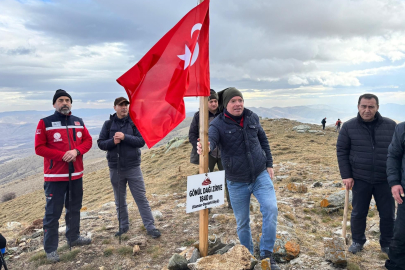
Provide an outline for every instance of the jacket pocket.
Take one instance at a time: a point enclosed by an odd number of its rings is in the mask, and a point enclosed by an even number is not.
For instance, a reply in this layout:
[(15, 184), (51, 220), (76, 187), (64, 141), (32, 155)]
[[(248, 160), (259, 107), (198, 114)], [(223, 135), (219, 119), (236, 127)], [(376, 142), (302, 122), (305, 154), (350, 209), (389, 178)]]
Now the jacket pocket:
[(250, 131), (257, 134), (258, 132), (258, 126), (256, 125), (250, 125), (248, 126)]
[(236, 129), (231, 129), (229, 130), (225, 130), (224, 133), (227, 134), (234, 134), (236, 131)]
[(53, 160), (51, 158), (50, 162), (50, 166), (49, 169), (52, 169), (53, 167)]

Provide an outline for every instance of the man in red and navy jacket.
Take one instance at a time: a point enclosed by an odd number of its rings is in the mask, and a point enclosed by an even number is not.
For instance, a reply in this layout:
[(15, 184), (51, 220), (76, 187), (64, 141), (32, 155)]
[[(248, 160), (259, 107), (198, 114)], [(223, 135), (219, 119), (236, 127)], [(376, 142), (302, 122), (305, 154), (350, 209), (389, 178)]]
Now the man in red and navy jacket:
[[(83, 155), (89, 151), (92, 145), (92, 138), (84, 124), (82, 119), (72, 115), (71, 116), (72, 98), (65, 90), (58, 89), (53, 98), (53, 107), (56, 109), (54, 114), (44, 118), (39, 121), (35, 137), (35, 150), (37, 155), (44, 157), (44, 178), (45, 182), (44, 186), (46, 201), (45, 215), (43, 220), (44, 238), (44, 247), (48, 260), (54, 262), (59, 261), (59, 257), (57, 253), (59, 220), (64, 204), (66, 209), (65, 222), (66, 220), (66, 235), (68, 243), (73, 246), (89, 244), (92, 239), (80, 236), (80, 210), (82, 206), (83, 188), (82, 175), (83, 177)], [(71, 173), (71, 201), (72, 205), (69, 206), (69, 163), (73, 163), (74, 170)]]

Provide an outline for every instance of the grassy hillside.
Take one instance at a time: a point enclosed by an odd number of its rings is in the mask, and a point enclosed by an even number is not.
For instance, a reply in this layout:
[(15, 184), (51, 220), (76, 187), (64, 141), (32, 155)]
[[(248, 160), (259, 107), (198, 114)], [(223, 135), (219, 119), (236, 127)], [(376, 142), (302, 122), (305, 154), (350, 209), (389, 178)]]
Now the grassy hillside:
[[(161, 211), (164, 216), (155, 223), (162, 232), (162, 237), (158, 240), (148, 240), (148, 245), (134, 258), (131, 251), (125, 252), (121, 249), (129, 238), (145, 235), (145, 231), (131, 196), (127, 198), (128, 203), (132, 203), (130, 210), (131, 228), (124, 241), (123, 245), (119, 246), (110, 229), (117, 226), (114, 208), (107, 210), (101, 208), (103, 204), (113, 201), (113, 196), (107, 168), (85, 174), (83, 205), (88, 213), (98, 219), (82, 221), (82, 231), (93, 233), (93, 244), (85, 248), (77, 249), (75, 257), (64, 249), (61, 254), (71, 255), (74, 259), (67, 259), (55, 265), (40, 265), (44, 263), (41, 251), (34, 249), (41, 247), (41, 241), (37, 241), (35, 246), (31, 240), (32, 248), (20, 255), (18, 260), (12, 258), (9, 263), (17, 269), (161, 269), (167, 265), (168, 260), (178, 247), (189, 245), (198, 239), (198, 213), (186, 214), (184, 206), (187, 176), (199, 173), (197, 166), (189, 163), (191, 145), (187, 141), (179, 147), (165, 152), (164, 147), (149, 150), (142, 155), (142, 170), (144, 174), (147, 193), (152, 209)], [(279, 209), (278, 222), (278, 230), (290, 230), (296, 234), (300, 247), (300, 256), (306, 255), (305, 263), (310, 263), (305, 269), (322, 269), (323, 255), (323, 237), (331, 237), (342, 225), (342, 211), (328, 213), (320, 207), (320, 201), (329, 195), (341, 190), (335, 150), (337, 135), (332, 129), (317, 133), (297, 133), (291, 128), (301, 123), (284, 119), (277, 120), (263, 120), (262, 124), (270, 143), (275, 164), (275, 186)], [(43, 217), (45, 200), (42, 189), (5, 203), (0, 203), (0, 230), (14, 241), (20, 237), (18, 233), (33, 221)], [(378, 212), (373, 208), (370, 212), (367, 225), (367, 235), (369, 242), (364, 251), (356, 255), (348, 255), (350, 269), (381, 269), (386, 256), (379, 252), (378, 234), (371, 230), (378, 222)], [(209, 234), (220, 236), (226, 242), (237, 240), (235, 219), (233, 213), (224, 206), (212, 209), (212, 214), (221, 214), (220, 218), (210, 218)], [(261, 215), (256, 201), (252, 198), (252, 232), (256, 238), (261, 231)], [(16, 220), (24, 225), (22, 229), (9, 230), (4, 223)], [(290, 188), (291, 184), (300, 185), (307, 187), (307, 192), (299, 193)], [(299, 265), (288, 264), (282, 264), (282, 269), (304, 269)], [(324, 187), (311, 187), (314, 182), (321, 182)], [(320, 129), (318, 125), (311, 125), (312, 129)], [(64, 243), (61, 236), (60, 245)]]

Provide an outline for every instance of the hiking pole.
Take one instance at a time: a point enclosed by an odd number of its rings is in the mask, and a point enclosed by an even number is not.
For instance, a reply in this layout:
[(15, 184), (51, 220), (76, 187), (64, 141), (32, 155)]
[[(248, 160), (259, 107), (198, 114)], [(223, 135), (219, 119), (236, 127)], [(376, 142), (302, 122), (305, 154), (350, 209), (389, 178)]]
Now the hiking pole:
[(71, 252), (71, 245), (72, 241), (71, 240), (72, 228), (71, 224), (72, 225), (71, 221), (72, 215), (71, 208), (72, 210), (72, 191), (71, 193), (72, 187), (72, 173), (74, 170), (73, 162), (70, 162), (68, 163), (69, 167), (69, 210), (68, 208), (69, 214), (69, 249)]
[(120, 145), (118, 142), (117, 147), (117, 162), (118, 180), (118, 193), (117, 191), (118, 197), (118, 211), (119, 229), (119, 244), (121, 244), (121, 216), (120, 211), (121, 207), (120, 190)]
[(348, 244), (348, 241), (346, 237), (347, 218), (348, 207), (349, 201), (349, 194), (350, 190), (346, 188), (345, 195), (344, 213), (343, 219), (342, 230), (342, 236), (345, 240), (345, 243)]
[(8, 270), (5, 260), (3, 256), (3, 254), (0, 250), (0, 269), (1, 269), (3, 265), (4, 267), (5, 268), (3, 269)]

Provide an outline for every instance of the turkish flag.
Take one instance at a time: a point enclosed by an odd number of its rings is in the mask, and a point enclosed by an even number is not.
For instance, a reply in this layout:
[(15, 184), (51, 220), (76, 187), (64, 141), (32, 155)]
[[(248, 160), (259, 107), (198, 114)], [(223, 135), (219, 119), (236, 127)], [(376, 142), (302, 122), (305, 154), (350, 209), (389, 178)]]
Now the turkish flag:
[(205, 0), (189, 12), (168, 32), (152, 47), (138, 63), (117, 79), (118, 83), (124, 87), (128, 95), (130, 103), (130, 116), (145, 140), (149, 149), (162, 139), (181, 122), (185, 119), (185, 107), (183, 97), (188, 96), (210, 96), (209, 57), (209, 0)]

